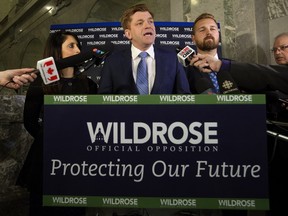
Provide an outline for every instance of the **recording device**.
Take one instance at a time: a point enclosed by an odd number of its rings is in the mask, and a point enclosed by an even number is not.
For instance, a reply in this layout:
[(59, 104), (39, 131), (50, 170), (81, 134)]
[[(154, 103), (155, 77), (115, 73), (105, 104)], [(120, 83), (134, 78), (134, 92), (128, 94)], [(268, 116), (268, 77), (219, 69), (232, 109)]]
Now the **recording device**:
[(233, 78), (229, 72), (229, 71), (224, 70), (220, 72), (222, 74), (216, 77), (218, 81), (219, 87), (221, 94), (241, 94), (241, 92), (238, 87), (236, 83)]
[(195, 82), (195, 87), (196, 91), (200, 94), (216, 94), (213, 91), (213, 85), (210, 80), (209, 80), (206, 78), (203, 77), (199, 79)]
[(45, 85), (55, 82), (60, 80), (60, 78), (55, 62), (53, 57), (49, 57), (38, 61), (37, 64), (37, 68), (40, 73), (42, 79)]
[[(93, 50), (83, 51), (79, 53), (80, 54), (75, 55), (55, 61), (57, 69), (60, 70), (65, 68), (74, 66), (78, 66), (84, 63), (89, 60), (95, 60), (95, 62), (99, 64), (103, 58), (107, 56), (110, 52), (111, 51), (103, 51), (96, 48), (91, 49)], [(97, 61), (98, 59), (98, 63)]]
[(43, 81), (45, 85), (61, 80), (59, 75), (58, 70), (64, 69), (64, 68), (77, 66), (79, 67), (79, 71), (77, 71), (76, 75), (78, 75), (86, 70), (90, 67), (95, 64), (100, 64), (104, 57), (105, 58), (109, 53), (109, 51), (102, 51), (96, 48), (93, 49), (85, 52), (78, 53), (80, 54), (75, 55), (55, 61), (53, 57), (49, 57), (38, 61), (37, 64), (37, 70), (39, 71)]
[(176, 48), (178, 61), (185, 67), (186, 67), (190, 64), (190, 60), (191, 60), (194, 54), (196, 54), (195, 50), (188, 46), (185, 47), (181, 50), (180, 48)]
[[(187, 46), (182, 49), (178, 47), (176, 49), (178, 61), (185, 67), (188, 67), (193, 56), (194, 55), (196, 54), (196, 51), (192, 48), (188, 46)], [(208, 66), (203, 68), (209, 68), (210, 70), (210, 67)]]
[[(231, 76), (228, 71), (221, 71), (221, 76), (220, 76), (217, 78), (221, 94), (237, 94), (241, 93), (241, 92), (238, 88), (235, 81), (234, 80)], [(196, 54), (195, 50), (188, 46), (187, 46), (181, 50), (178, 48), (176, 48), (176, 52), (178, 52), (178, 55), (177, 53), (178, 60), (183, 66), (187, 67), (190, 63), (191, 58)], [(201, 86), (202, 85), (208, 87), (206, 88), (207, 90), (212, 87), (209, 87), (207, 86), (207, 82), (206, 85), (203, 80), (201, 80), (199, 85)], [(198, 91), (201, 95), (204, 90), (202, 91)], [(197, 85), (197, 82), (194, 84)], [(213, 90), (213, 85), (212, 88)]]

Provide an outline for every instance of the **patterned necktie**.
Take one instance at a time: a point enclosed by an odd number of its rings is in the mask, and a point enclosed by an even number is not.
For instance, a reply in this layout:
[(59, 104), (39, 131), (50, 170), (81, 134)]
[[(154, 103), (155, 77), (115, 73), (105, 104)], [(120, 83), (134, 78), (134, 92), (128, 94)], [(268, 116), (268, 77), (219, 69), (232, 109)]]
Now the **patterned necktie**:
[(212, 71), (212, 72), (209, 73), (210, 78), (214, 86), (214, 93), (220, 93), (219, 86), (217, 79), (216, 73)]
[(138, 65), (137, 71), (136, 84), (136, 85), (138, 89), (140, 94), (149, 94), (148, 85), (148, 75), (146, 59), (147, 55), (148, 55), (147, 52), (141, 52), (139, 55), (139, 56), (141, 59)]

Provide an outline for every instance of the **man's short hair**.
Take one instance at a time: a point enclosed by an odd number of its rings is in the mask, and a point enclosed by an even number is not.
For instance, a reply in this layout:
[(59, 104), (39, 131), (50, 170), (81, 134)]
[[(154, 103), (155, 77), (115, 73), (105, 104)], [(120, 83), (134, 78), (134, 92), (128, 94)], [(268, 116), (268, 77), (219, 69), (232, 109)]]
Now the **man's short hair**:
[(192, 35), (195, 35), (194, 28), (194, 27), (198, 21), (202, 20), (203, 19), (209, 19), (207, 18), (214, 20), (217, 25), (217, 22), (214, 16), (215, 15), (213, 15), (209, 13), (203, 13), (197, 17), (194, 22), (194, 26), (192, 28)]
[(154, 17), (154, 15), (145, 4), (137, 4), (130, 7), (124, 11), (120, 19), (121, 24), (124, 30), (130, 28), (131, 18), (131, 16), (137, 12), (146, 12), (146, 11), (150, 13), (153, 19)]

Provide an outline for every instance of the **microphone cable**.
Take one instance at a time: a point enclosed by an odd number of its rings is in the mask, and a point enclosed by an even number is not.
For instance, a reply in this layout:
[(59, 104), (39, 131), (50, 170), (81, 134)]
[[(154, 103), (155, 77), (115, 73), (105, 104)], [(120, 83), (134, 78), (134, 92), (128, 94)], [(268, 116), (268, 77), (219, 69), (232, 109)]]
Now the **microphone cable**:
[[(267, 135), (271, 136), (275, 138), (274, 140), (273, 147), (270, 158), (269, 163), (273, 163), (272, 162), (275, 156), (277, 147), (278, 145), (278, 140), (281, 139), (283, 141), (288, 142), (288, 136), (286, 136), (277, 132), (270, 130), (268, 130), (266, 131)], [(288, 133), (288, 129), (284, 127), (288, 127), (288, 123), (284, 122), (274, 121), (268, 119), (266, 122), (267, 125), (271, 125), (276, 127), (275, 129), (281, 130)]]

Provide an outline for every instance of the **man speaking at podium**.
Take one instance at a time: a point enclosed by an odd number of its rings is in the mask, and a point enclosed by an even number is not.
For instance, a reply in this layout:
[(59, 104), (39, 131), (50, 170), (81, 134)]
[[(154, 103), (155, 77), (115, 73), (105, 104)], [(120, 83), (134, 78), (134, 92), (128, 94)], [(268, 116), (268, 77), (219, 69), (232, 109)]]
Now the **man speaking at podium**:
[[(127, 9), (123, 14), (121, 18), (121, 23), (126, 37), (130, 40), (132, 44), (130, 48), (121, 50), (114, 53), (106, 59), (103, 69), (98, 91), (99, 94), (183, 94), (190, 93), (188, 81), (184, 70), (182, 66), (178, 61), (177, 57), (174, 52), (165, 50), (161, 48), (154, 47), (156, 32), (154, 23), (153, 14), (144, 4), (138, 4)], [(143, 54), (143, 58), (139, 56)]]

